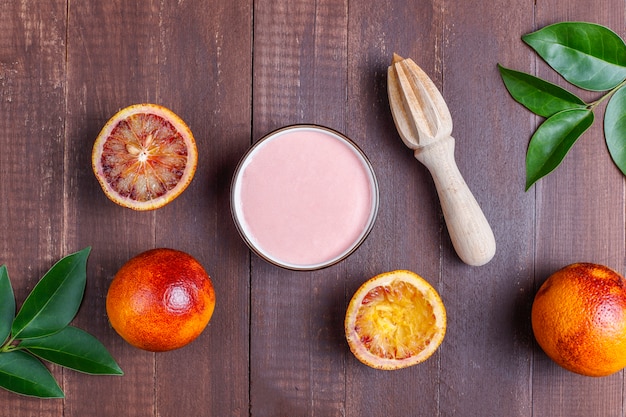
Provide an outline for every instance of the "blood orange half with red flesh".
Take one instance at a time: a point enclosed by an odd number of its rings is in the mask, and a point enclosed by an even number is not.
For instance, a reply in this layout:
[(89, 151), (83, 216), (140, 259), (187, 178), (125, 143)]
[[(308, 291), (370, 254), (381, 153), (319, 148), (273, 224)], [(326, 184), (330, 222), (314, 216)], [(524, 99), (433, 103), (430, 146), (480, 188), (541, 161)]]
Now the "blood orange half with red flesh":
[(116, 113), (105, 125), (95, 141), (92, 154), (92, 166), (95, 174), (106, 195), (113, 201), (122, 206), (137, 210), (152, 210), (166, 205), (182, 193), (192, 180), (197, 166), (198, 155), (194, 137), (191, 131), (182, 119), (170, 110), (157, 104), (136, 104), (125, 108)]

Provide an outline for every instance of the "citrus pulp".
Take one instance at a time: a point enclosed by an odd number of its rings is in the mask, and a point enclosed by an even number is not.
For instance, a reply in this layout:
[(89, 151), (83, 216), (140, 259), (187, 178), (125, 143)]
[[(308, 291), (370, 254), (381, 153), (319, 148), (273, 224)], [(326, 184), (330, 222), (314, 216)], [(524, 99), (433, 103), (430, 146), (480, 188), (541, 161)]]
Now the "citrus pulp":
[(386, 370), (399, 369), (418, 364), (431, 356), (442, 343), (446, 330), (446, 313), (442, 300), (434, 288), (424, 279), (411, 271), (397, 270), (378, 275), (364, 283), (355, 293), (348, 306), (345, 321), (345, 331), (347, 340), (351, 350), (358, 360), (371, 367)]
[(109, 199), (122, 206), (137, 210), (152, 210), (166, 205), (182, 193), (192, 180), (197, 166), (197, 150), (193, 134), (186, 124), (171, 110), (156, 104), (137, 104), (125, 108), (116, 113), (105, 125), (95, 141), (92, 153), (92, 168), (104, 192)]

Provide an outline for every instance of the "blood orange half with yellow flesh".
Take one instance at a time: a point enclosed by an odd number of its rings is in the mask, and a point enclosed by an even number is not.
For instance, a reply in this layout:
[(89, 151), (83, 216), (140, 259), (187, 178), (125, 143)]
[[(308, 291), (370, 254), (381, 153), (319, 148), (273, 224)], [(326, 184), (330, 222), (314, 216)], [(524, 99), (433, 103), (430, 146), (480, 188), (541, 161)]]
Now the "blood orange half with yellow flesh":
[(446, 330), (446, 311), (439, 294), (427, 281), (413, 272), (405, 270), (397, 270), (378, 275), (364, 283), (355, 293), (348, 306), (345, 321), (345, 331), (347, 340), (351, 350), (358, 360), (369, 366), (377, 369), (390, 370), (403, 368), (421, 363), (432, 355), (443, 341)]
[(126, 107), (115, 114), (105, 125), (95, 141), (92, 154), (92, 168), (105, 194), (113, 201), (121, 206), (137, 210), (152, 210), (166, 205), (182, 193), (192, 180), (197, 166), (198, 153), (192, 132), (182, 119), (170, 110), (157, 104), (137, 104)]

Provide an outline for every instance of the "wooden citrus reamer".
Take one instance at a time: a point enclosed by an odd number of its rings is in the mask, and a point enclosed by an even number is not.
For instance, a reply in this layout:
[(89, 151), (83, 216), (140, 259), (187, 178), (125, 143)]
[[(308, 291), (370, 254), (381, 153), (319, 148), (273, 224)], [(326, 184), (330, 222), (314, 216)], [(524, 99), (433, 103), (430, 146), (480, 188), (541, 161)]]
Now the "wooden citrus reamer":
[(433, 178), (452, 243), (461, 260), (469, 265), (478, 266), (486, 264), (494, 257), (496, 247), (494, 235), (482, 211), (459, 171), (454, 158), (454, 139), (451, 135), (452, 129), (452, 121), (450, 113), (440, 92), (424, 71), (410, 59), (405, 59), (394, 53), (392, 64), (388, 69), (388, 95), (393, 118), (400, 136), (407, 147), (414, 150), (415, 157), (426, 166)]

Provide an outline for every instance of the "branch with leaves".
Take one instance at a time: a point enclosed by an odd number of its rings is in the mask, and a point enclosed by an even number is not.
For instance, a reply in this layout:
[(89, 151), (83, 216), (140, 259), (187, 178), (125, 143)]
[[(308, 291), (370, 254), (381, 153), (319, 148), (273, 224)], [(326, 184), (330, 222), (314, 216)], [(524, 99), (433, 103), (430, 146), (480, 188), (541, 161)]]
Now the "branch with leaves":
[(581, 89), (604, 93), (598, 100), (588, 103), (566, 89), (529, 74), (498, 66), (503, 82), (513, 98), (532, 112), (545, 119), (531, 137), (526, 156), (526, 190), (530, 189), (537, 181), (558, 167), (576, 141), (594, 123), (594, 111), (599, 104), (609, 99), (604, 116), (604, 136), (611, 158), (624, 175), (626, 175), (626, 87), (626, 44), (616, 33), (601, 25), (583, 22), (563, 22), (547, 26), (540, 30), (523, 36), (523, 40), (549, 65), (569, 83)]
[(81, 304), (86, 283), (86, 263), (91, 248), (85, 248), (58, 261), (44, 276), (33, 289), (16, 315), (16, 305), (13, 291), (5, 264), (0, 267), (0, 344), (0, 387), (19, 394), (47, 398), (63, 398), (64, 394), (51, 373), (41, 360), (48, 361), (71, 369), (90, 374), (117, 375), (124, 373), (103, 345), (92, 335), (69, 324), (74, 318)]

